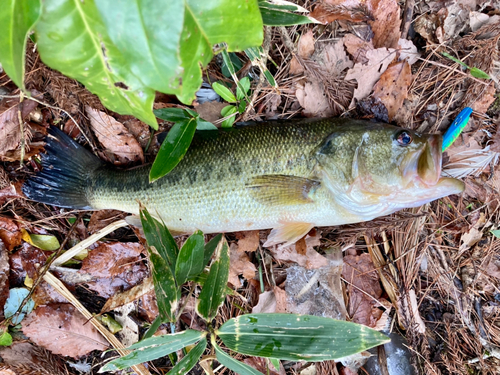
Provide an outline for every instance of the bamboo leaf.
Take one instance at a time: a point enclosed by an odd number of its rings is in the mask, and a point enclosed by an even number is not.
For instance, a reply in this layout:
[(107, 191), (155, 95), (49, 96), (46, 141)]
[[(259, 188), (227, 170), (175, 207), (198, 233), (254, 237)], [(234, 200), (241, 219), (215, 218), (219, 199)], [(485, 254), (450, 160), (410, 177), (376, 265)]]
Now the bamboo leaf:
[(164, 108), (160, 109), (152, 110), (155, 115), (155, 116), (165, 121), (167, 121), (175, 123), (181, 121), (188, 120), (192, 117), (188, 114), (187, 114), (185, 110), (181, 108)]
[(307, 315), (289, 314), (247, 314), (231, 319), (222, 325), (216, 333), (228, 348), (241, 354), (295, 361), (300, 360), (313, 361), (334, 360), (357, 353), (391, 341), (388, 337), (377, 331), (359, 324), (327, 318)]
[(154, 337), (143, 340), (127, 348), (134, 351), (133, 352), (123, 357), (114, 360), (108, 363), (99, 370), (99, 373), (123, 369), (127, 368), (134, 365), (153, 360), (167, 355), (199, 341), (205, 336), (205, 333), (193, 330), (187, 330), (179, 333)]
[(240, 375), (263, 375), (262, 373), (247, 365), (237, 360), (226, 353), (216, 344), (215, 339), (212, 338), (211, 342), (213, 347), (215, 348), (217, 361), (229, 369)]
[(230, 103), (232, 103), (236, 102), (236, 98), (232, 92), (225, 86), (217, 82), (212, 83), (212, 87), (216, 93), (220, 96), (226, 101)]
[(26, 42), (27, 35), (39, 19), (41, 12), (41, 7), (40, 0), (5, 0), (2, 4), (0, 11), (0, 63), (7, 74), (18, 87), (25, 91), (24, 81)]
[(203, 263), (204, 267), (208, 264), (218, 245), (222, 240), (222, 234), (218, 234), (209, 241), (205, 246)]
[(175, 273), (175, 265), (179, 250), (175, 241), (165, 225), (152, 217), (146, 208), (142, 205), (140, 205), (140, 217), (142, 226), (144, 231), (148, 246), (153, 246), (159, 254), (165, 261), (173, 274)]
[(204, 266), (203, 262), (204, 256), (204, 238), (201, 231), (197, 231), (187, 239), (179, 252), (176, 264), (175, 273), (175, 277), (178, 285), (181, 286), (190, 278), (195, 277), (203, 271)]
[(166, 375), (179, 375), (188, 374), (191, 369), (195, 366), (201, 357), (205, 350), (207, 345), (207, 341), (204, 336), (199, 343), (184, 356)]
[(194, 136), (197, 124), (196, 119), (192, 118), (190, 119), (177, 122), (173, 126), (168, 133), (166, 138), (162, 144), (153, 164), (151, 168), (149, 178), (151, 183), (164, 176), (177, 166), (177, 164), (181, 161), (188, 149)]
[(180, 298), (180, 292), (171, 269), (162, 257), (158, 253), (154, 246), (149, 246), (148, 248), (152, 269), (153, 282), (159, 311), (163, 322), (175, 322), (175, 316), (178, 306), (178, 302)]
[(214, 319), (217, 313), (217, 311), (224, 301), (226, 296), (226, 290), (229, 274), (229, 247), (224, 236), (216, 248), (215, 259), (211, 265), (209, 274), (197, 301), (197, 313), (208, 322)]

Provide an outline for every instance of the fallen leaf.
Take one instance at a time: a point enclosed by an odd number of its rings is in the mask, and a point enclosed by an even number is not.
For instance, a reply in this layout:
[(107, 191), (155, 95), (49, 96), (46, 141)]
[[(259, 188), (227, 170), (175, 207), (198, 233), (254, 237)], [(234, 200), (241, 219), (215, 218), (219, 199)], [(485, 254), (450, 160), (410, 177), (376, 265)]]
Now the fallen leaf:
[(136, 308), (135, 303), (130, 303), (114, 310), (114, 318), (122, 328), (117, 334), (118, 337), (125, 347), (129, 347), (139, 341), (139, 327), (135, 320), (131, 318), (130, 313), (135, 312)]
[(97, 137), (106, 150), (106, 154), (115, 165), (120, 165), (138, 161), (144, 162), (143, 151), (137, 140), (132, 136), (124, 125), (104, 112), (96, 110), (86, 105), (86, 112), (90, 119), (91, 126)]
[(108, 298), (114, 295), (115, 293), (129, 289), (139, 283), (148, 276), (148, 270), (141, 255), (144, 251), (144, 247), (138, 243), (109, 242), (111, 243), (102, 243), (95, 249), (90, 252), (88, 257), (83, 260), (81, 269), (77, 272), (81, 274), (87, 274), (92, 276), (92, 281), (87, 282), (89, 289), (93, 290), (103, 297)]
[(470, 17), (469, 21), (471, 30), (475, 32), (481, 28), (482, 27), (487, 25), (491, 25), (500, 21), (500, 16), (498, 15), (489, 16), (488, 14), (474, 11), (470, 13)]
[(139, 284), (123, 292), (119, 292), (115, 294), (108, 299), (105, 304), (101, 310), (101, 314), (110, 311), (134, 301), (147, 294), (154, 290), (153, 281), (151, 277), (147, 277)]
[(492, 257), (488, 263), (482, 267), (481, 266), (481, 271), (477, 280), (478, 286), (481, 291), (488, 293), (496, 294), (497, 287), (500, 280), (500, 261), (496, 257)]
[(8, 253), (1, 239), (0, 242), (0, 320), (3, 320), (4, 316), (4, 312), (3, 307), (6, 301), (9, 296), (9, 278), (8, 278), (10, 267), (9, 262), (9, 258)]
[(159, 311), (156, 300), (156, 296), (154, 290), (152, 290), (140, 297), (138, 303), (138, 308), (139, 316), (150, 323), (154, 321), (159, 314)]
[(279, 371), (277, 371), (273, 364), (272, 364), (268, 358), (256, 357), (251, 357), (243, 360), (244, 363), (250, 366), (260, 372), (264, 374), (271, 375), (285, 375), (286, 373), (281, 361), (280, 362)]
[(475, 112), (480, 113), (486, 113), (491, 105), (492, 105), (496, 98), (496, 91), (495, 86), (493, 82), (491, 82), (486, 89), (487, 90), (482, 91), (482, 95), (478, 97), (472, 102), (470, 106)]
[(10, 282), (14, 285), (24, 285), (24, 283), (26, 276), (32, 279), (36, 278), (38, 269), (43, 265), (44, 265), (47, 259), (47, 255), (41, 250), (25, 242), (23, 242), (20, 249), (10, 255), (9, 259), (10, 265)]
[(350, 105), (354, 105), (354, 99), (362, 99), (368, 96), (372, 90), (374, 85), (380, 78), (394, 58), (394, 49), (380, 48), (372, 50), (366, 52), (366, 57), (369, 62), (365, 64), (361, 63), (356, 63), (353, 68), (349, 69), (345, 78), (345, 80), (357, 80), (358, 86), (354, 91), (353, 101)]
[(417, 48), (411, 40), (403, 39), (399, 39), (398, 43), (399, 61), (407, 61), (410, 66), (417, 62), (420, 56)]
[(244, 251), (240, 251), (237, 245), (233, 243), (230, 247), (230, 262), (229, 277), (228, 281), (236, 287), (240, 287), (241, 283), (239, 279), (239, 275), (243, 275), (244, 279), (251, 279), (255, 277), (256, 268), (254, 264), (250, 262), (248, 255)]
[(276, 285), (273, 289), (276, 300), (276, 313), (284, 313), (289, 312), (287, 306), (287, 298), (286, 291), (282, 289), (277, 286)]
[(228, 104), (224, 102), (212, 101), (207, 101), (194, 107), (196, 111), (200, 116), (201, 118), (209, 122), (213, 123), (218, 120), (222, 118), (221, 111)]
[(436, 29), (436, 37), (440, 43), (444, 43), (456, 39), (460, 34), (467, 27), (469, 18), (470, 10), (464, 10), (464, 8), (469, 8), (468, 6), (457, 1), (458, 2), (449, 2), (446, 7), (441, 8), (438, 12), (442, 21), (442, 27)]
[(368, 0), (368, 6), (372, 13), (373, 18), (368, 21), (372, 29), (374, 36), (372, 41), (375, 48), (396, 48), (401, 35), (400, 28), (401, 23), (400, 14), (400, 8), (396, 0)]
[(376, 307), (374, 299), (378, 299), (382, 293), (382, 289), (380, 283), (378, 274), (374, 267), (369, 254), (364, 253), (359, 256), (355, 255), (348, 255), (344, 257), (344, 264), (342, 274), (347, 283), (346, 287), (349, 294), (348, 311), (352, 321), (358, 323), (371, 327), (375, 326), (377, 321), (380, 317), (380, 310)]
[(414, 27), (415, 31), (421, 35), (428, 43), (437, 43), (436, 30), (441, 29), (442, 31), (442, 24), (444, 20), (445, 15), (433, 13), (423, 14), (416, 19), (414, 23)]
[(238, 250), (244, 252), (252, 252), (256, 251), (259, 247), (260, 243), (259, 231), (244, 231), (235, 233), (236, 237), (238, 240)]
[(145, 149), (150, 141), (151, 133), (149, 125), (143, 122), (132, 116), (128, 115), (120, 115), (116, 117), (127, 129), (129, 133), (131, 133), (133, 137), (137, 140), (140, 145), (142, 149)]
[(124, 218), (127, 214), (121, 211), (115, 210), (100, 210), (98, 211), (94, 211), (91, 216), (87, 229), (90, 234), (94, 234), (105, 227), (114, 222)]
[[(0, 114), (0, 160), (2, 160), (2, 156), (6, 154), (7, 151), (16, 149), (20, 142), (21, 138), (21, 131), (19, 123), (19, 111), (21, 111), (21, 116), (23, 120), (27, 118), (32, 111), (38, 106), (37, 102), (27, 99), (20, 103), (10, 108)], [(27, 137), (27, 127), (25, 127), (25, 137)]]
[(316, 6), (310, 15), (312, 17), (323, 23), (330, 23), (337, 20), (345, 20), (355, 22), (368, 21), (371, 16), (368, 7), (364, 2), (357, 0), (324, 0)]
[(286, 246), (286, 247), (279, 246), (270, 249), (275, 259), (279, 261), (289, 261), (294, 262), (307, 269), (316, 269), (328, 265), (328, 260), (313, 249), (313, 247), (319, 245), (319, 240), (321, 236), (318, 233), (313, 236), (307, 235), (305, 240), (306, 242), (306, 250), (305, 254), (299, 254), (296, 250), (295, 245)]
[(315, 52), (311, 59), (316, 63), (317, 67), (323, 71), (323, 73), (331, 77), (337, 77), (345, 70), (353, 67), (353, 63), (348, 57), (342, 40), (325, 43), (321, 43)]
[[(0, 356), (3, 360), (2, 364), (12, 366), (12, 368), (20, 371), (17, 375), (21, 374), (52, 375), (57, 375), (68, 374), (66, 367), (61, 359), (44, 349), (27, 342), (21, 342), (17, 341), (8, 347), (0, 347)], [(24, 369), (28, 368), (33, 372), (27, 373), (21, 371), (23, 367)], [(0, 368), (0, 374), (4, 375), (1, 370), (1, 365)]]
[(266, 292), (259, 294), (259, 299), (257, 305), (256, 305), (252, 308), (252, 312), (253, 314), (258, 313), (275, 313), (276, 311), (276, 307), (277, 303), (276, 298), (274, 291), (266, 291)]
[(22, 192), (22, 182), (16, 182), (8, 185), (1, 189), (0, 190), (0, 204), (4, 204), (7, 200), (19, 198), (25, 198), (24, 194)]
[(94, 350), (98, 350), (102, 351), (108, 349), (108, 343), (86, 318), (82, 315), (70, 304), (40, 306), (29, 315), (22, 323), (22, 331), (32, 341), (56, 354), (77, 358), (87, 354)]
[(324, 84), (317, 79), (310, 78), (312, 79), (309, 81), (297, 83), (296, 93), (295, 94), (301, 106), (304, 108), (303, 115), (307, 117), (312, 117), (325, 118), (333, 116), (333, 111), (326, 96)]
[[(300, 58), (305, 59), (309, 59), (314, 52), (315, 47), (314, 45), (315, 41), (312, 29), (309, 29), (307, 32), (302, 34), (299, 40), (297, 49), (297, 53)], [(289, 74), (292, 75), (300, 74), (304, 73), (304, 68), (295, 56), (293, 56), (291, 62), (290, 60), (290, 65)]]
[(403, 101), (408, 97), (408, 90), (412, 80), (410, 65), (405, 61), (401, 62), (397, 61), (393, 61), (388, 67), (386, 71), (382, 74), (379, 80), (375, 85), (373, 89), (373, 97), (380, 99), (387, 109), (389, 121), (392, 121), (396, 114), (403, 104)]
[(348, 34), (344, 36), (343, 41), (348, 53), (353, 57), (355, 63), (368, 64), (369, 60), (366, 56), (366, 53), (374, 49), (373, 42), (371, 41), (366, 41), (352, 34)]
[(5, 217), (0, 217), (0, 239), (3, 243), (8, 251), (11, 251), (22, 243), (22, 233), (19, 227), (15, 221), (9, 218)]

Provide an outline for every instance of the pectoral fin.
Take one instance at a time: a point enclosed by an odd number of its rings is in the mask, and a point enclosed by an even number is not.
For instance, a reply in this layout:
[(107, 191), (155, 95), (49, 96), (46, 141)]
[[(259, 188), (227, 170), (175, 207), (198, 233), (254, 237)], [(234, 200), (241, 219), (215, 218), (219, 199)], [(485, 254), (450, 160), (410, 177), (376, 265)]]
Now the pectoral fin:
[(310, 223), (304, 223), (301, 222), (297, 223), (285, 223), (273, 229), (267, 239), (263, 246), (268, 247), (278, 244), (285, 243), (281, 246), (288, 246), (295, 243), (301, 238), (305, 236), (314, 226)]
[(253, 177), (247, 185), (247, 188), (250, 189), (252, 196), (260, 202), (267, 204), (301, 204), (313, 202), (309, 194), (319, 187), (321, 182), (303, 177), (284, 175), (260, 175), (262, 176)]

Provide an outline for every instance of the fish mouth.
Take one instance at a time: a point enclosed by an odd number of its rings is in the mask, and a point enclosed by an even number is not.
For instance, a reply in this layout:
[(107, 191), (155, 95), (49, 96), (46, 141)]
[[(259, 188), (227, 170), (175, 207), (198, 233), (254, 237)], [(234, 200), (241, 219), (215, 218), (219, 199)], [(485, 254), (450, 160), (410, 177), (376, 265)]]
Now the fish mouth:
[(418, 158), (417, 165), (417, 173), (421, 182), (427, 186), (433, 186), (437, 184), (441, 175), (442, 153), (442, 137), (438, 135), (429, 135), (424, 148)]

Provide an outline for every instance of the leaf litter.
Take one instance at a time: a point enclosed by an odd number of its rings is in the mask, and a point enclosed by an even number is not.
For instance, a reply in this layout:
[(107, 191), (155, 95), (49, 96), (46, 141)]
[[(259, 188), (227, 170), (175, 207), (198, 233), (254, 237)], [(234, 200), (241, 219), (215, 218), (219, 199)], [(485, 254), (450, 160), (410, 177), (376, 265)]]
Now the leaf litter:
[[(468, 188), (461, 198), (449, 197), (426, 207), (421, 211), (411, 210), (412, 217), (402, 220), (400, 216), (358, 225), (353, 238), (353, 227), (324, 229), (322, 235), (315, 234), (286, 249), (262, 248), (267, 233), (252, 232), (234, 235), (231, 245), (240, 266), (233, 268), (234, 287), (248, 295), (248, 309), (268, 311), (321, 310), (303, 298), (308, 296), (320, 306), (329, 306), (320, 296), (345, 304), (343, 315), (379, 327), (385, 323), (380, 311), (388, 311), (384, 291), (366, 249), (366, 244), (358, 239), (365, 233), (373, 233), (397, 270), (396, 286), (403, 294), (391, 316), (406, 327), (406, 337), (417, 354), (413, 360), (425, 373), (459, 373), (467, 366), (484, 373), (495, 373), (495, 358), (483, 358), (485, 345), (473, 325), (486, 325), (492, 345), (500, 345), (498, 326), (499, 312), (495, 296), (499, 286), (498, 260), (499, 242), (488, 230), (498, 227), (498, 192), (500, 188), (496, 142), (499, 119), (496, 82), (474, 79), (458, 65), (440, 55), (441, 50), (450, 52), (469, 66), (479, 68), (498, 80), (498, 6), (492, 4), (477, 5), (467, 1), (428, 2), (414, 6), (412, 22), (417, 35), (400, 40), (400, 6), (393, 0), (349, 1), (338, 0), (304, 4), (326, 25), (305, 25), (288, 30), (291, 44), (281, 32), (271, 31), (269, 55), (279, 92), (264, 84), (256, 95), (254, 109), (248, 112), (250, 120), (262, 118), (285, 118), (299, 114), (314, 117), (338, 115), (354, 116), (365, 100), (367, 109), (362, 115), (372, 119), (385, 110), (388, 121), (420, 131), (443, 132), (463, 106), (472, 106), (474, 114), (462, 137), (447, 152), (444, 171), (462, 174)], [(49, 72), (28, 48), (27, 69), (30, 78), (27, 83), (54, 99), (55, 104), (78, 117), (83, 132), (93, 149), (97, 149), (91, 130), (91, 121), (83, 115), (83, 107), (111, 124), (112, 132), (100, 141), (106, 158), (117, 164), (127, 165), (144, 161), (144, 149), (149, 143), (148, 129), (132, 119), (105, 112), (94, 97), (55, 72)], [(10, 220), (0, 233), (9, 248), (10, 288), (23, 286), (26, 280), (36, 278), (38, 268), (45, 263), (48, 255), (21, 241), (20, 230), (26, 222), (39, 221), (34, 225), (57, 229), (63, 238), (68, 228), (63, 213), (16, 198), (15, 183), (19, 175), (12, 166), (19, 154), (19, 142), (0, 168), (8, 174), (8, 185), (0, 185), (7, 192), (0, 215)], [(121, 285), (114, 289), (107, 285), (101, 292), (108, 296), (109, 309), (134, 301), (141, 318), (150, 323), (157, 314), (153, 293), (148, 292), (147, 271), (140, 268), (141, 277), (125, 285), (131, 265), (146, 265), (141, 255), (121, 265), (107, 274), (103, 266), (93, 281)], [(97, 213), (86, 216), (87, 229), (76, 236), (81, 239), (98, 230), (114, 214)], [(339, 263), (334, 274), (327, 251), (331, 247), (350, 251), (345, 257), (345, 281), (340, 281)], [(81, 137), (59, 111), (42, 107), (44, 126), (63, 120), (65, 130)], [(65, 300), (54, 299), (56, 293), (42, 283), (33, 296), (37, 304), (48, 303), (56, 307)], [(126, 244), (137, 240), (130, 233), (117, 235), (118, 240)], [(470, 316), (474, 310), (473, 295), (480, 299), (479, 315)], [(220, 77), (220, 69), (215, 63), (207, 71), (213, 77)], [(170, 98), (160, 97), (154, 107), (171, 105)], [(80, 283), (70, 287), (79, 298), (84, 299)], [(480, 225), (472, 216), (481, 211), (486, 221)], [(320, 281), (321, 288), (303, 288), (312, 280)], [(196, 326), (196, 319), (183, 317), (183, 324)], [(262, 284), (256, 272), (257, 266), (262, 268)], [(387, 241), (381, 239), (380, 232), (387, 229)], [(303, 281), (294, 291), (292, 280)], [(44, 131), (31, 123), (36, 135)], [(79, 94), (67, 96), (66, 87)], [(442, 316), (453, 319), (453, 329)], [(318, 371), (332, 372), (319, 364)], [(158, 148), (154, 139), (149, 150)], [(470, 363), (476, 357), (481, 365)], [(96, 127), (96, 136), (103, 132)]]

